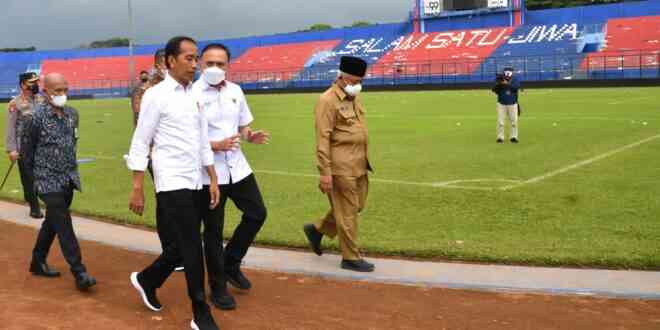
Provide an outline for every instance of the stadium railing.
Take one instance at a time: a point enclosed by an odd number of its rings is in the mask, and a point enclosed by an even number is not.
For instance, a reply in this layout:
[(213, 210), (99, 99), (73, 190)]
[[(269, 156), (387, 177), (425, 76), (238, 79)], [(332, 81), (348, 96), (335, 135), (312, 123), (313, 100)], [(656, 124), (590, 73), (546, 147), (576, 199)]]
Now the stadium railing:
[[(632, 51), (605, 53), (593, 53), (587, 56), (579, 55), (515, 56), (499, 57), (458, 61), (435, 61), (388, 63), (378, 63), (371, 66), (365, 80), (365, 85), (376, 86), (418, 85), (434, 85), (469, 83), (481, 83), (493, 81), (496, 73), (501, 71), (505, 67), (514, 67), (519, 77), (524, 81), (590, 80), (643, 79), (660, 79), (660, 50), (654, 51)], [(292, 89), (318, 88), (329, 85), (338, 74), (336, 65), (327, 66), (317, 65), (311, 70), (296, 69), (273, 71), (253, 71), (231, 72), (229, 79), (242, 85), (245, 90)], [(71, 96), (92, 96), (96, 98), (127, 97), (130, 93), (130, 81), (100, 80), (70, 81)], [(17, 94), (17, 85), (0, 85), (0, 99), (5, 99)]]

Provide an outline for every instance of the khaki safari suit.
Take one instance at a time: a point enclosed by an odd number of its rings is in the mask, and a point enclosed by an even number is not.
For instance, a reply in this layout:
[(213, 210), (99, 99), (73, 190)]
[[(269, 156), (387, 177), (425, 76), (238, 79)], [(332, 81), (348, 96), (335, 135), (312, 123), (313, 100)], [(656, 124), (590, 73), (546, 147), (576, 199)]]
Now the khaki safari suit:
[(145, 93), (149, 88), (153, 87), (161, 82), (162, 82), (163, 78), (156, 74), (152, 74), (150, 78), (147, 82), (143, 83), (136, 87), (131, 96), (131, 105), (133, 113), (133, 118), (134, 126), (136, 128), (139, 115), (142, 99)]
[(327, 215), (315, 225), (317, 230), (321, 233), (332, 238), (339, 236), (339, 244), (344, 260), (361, 260), (358, 244), (358, 216), (361, 210), (365, 207), (368, 193), (368, 173), (371, 169), (368, 158), (368, 132), (365, 111), (361, 103), (360, 97), (350, 98), (336, 83), (326, 91), (322, 94), (315, 110), (316, 141), (317, 145), (316, 151), (317, 165), (321, 176), (333, 176), (333, 189), (328, 195), (331, 208)]

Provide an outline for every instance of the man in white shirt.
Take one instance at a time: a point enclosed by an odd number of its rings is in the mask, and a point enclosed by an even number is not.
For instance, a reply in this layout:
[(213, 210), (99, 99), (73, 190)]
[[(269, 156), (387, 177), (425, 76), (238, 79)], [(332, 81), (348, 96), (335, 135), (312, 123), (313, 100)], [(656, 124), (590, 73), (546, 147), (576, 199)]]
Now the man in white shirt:
[[(197, 64), (197, 45), (193, 39), (186, 37), (175, 37), (169, 41), (166, 47), (166, 64), (169, 71), (164, 81), (146, 91), (142, 101), (139, 119), (133, 138), (127, 164), (133, 172), (133, 190), (130, 197), (130, 210), (141, 216), (144, 209), (144, 172), (147, 168), (151, 156), (158, 205), (163, 212), (157, 219), (157, 230), (164, 247), (162, 253), (155, 262), (139, 273), (131, 273), (131, 283), (140, 294), (146, 306), (153, 311), (160, 311), (162, 307), (156, 295), (156, 290), (161, 287), (173, 271), (178, 261), (183, 258), (189, 297), (192, 301), (193, 311), (192, 329), (218, 330), (217, 326), (206, 303), (204, 287), (204, 269), (200, 230), (202, 209), (215, 208), (219, 201), (216, 172), (213, 166), (213, 156), (208, 137), (208, 126), (192, 91), (192, 82)], [(202, 166), (212, 184), (208, 191), (207, 204), (202, 206)]]
[[(240, 140), (255, 144), (266, 144), (270, 138), (268, 133), (261, 131), (253, 131), (249, 126), (253, 119), (244, 94), (239, 85), (225, 80), (225, 71), (230, 61), (230, 52), (227, 47), (221, 44), (210, 44), (202, 52), (200, 62), (202, 76), (194, 85), (193, 89), (198, 96), (198, 101), (209, 126), (208, 133), (212, 148), (215, 153), (215, 167), (221, 194), (219, 207), (214, 210), (208, 210), (203, 215), (205, 226), (204, 238), (206, 258), (223, 254), (222, 235), (224, 224), (224, 208), (229, 197), (243, 213), (242, 219), (228, 243), (224, 252), (224, 264), (217, 268), (211, 266), (212, 261), (207, 260), (212, 291), (212, 302), (221, 309), (233, 309), (236, 305), (226, 289), (226, 280), (238, 289), (247, 290), (251, 289), (251, 283), (240, 270), (240, 265), (249, 248), (265, 221), (267, 212), (256, 179), (240, 147)], [(204, 179), (205, 188), (213, 184), (206, 175)], [(215, 275), (224, 272), (225, 277)]]

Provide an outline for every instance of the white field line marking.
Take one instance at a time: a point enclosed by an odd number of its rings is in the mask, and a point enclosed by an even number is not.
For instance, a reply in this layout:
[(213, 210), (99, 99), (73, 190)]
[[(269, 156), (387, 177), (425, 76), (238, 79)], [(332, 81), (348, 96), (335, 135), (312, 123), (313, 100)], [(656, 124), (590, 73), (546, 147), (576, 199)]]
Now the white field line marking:
[(79, 158), (92, 158), (100, 160), (115, 160), (119, 158), (112, 156), (97, 155), (85, 154), (81, 154), (83, 155), (78, 155)]
[(610, 105), (615, 105), (625, 103), (630, 103), (636, 101), (646, 100), (648, 99), (655, 98), (652, 96), (642, 96), (644, 97), (640, 97), (628, 99), (618, 99), (612, 102), (607, 103)]
[[(612, 121), (630, 121), (632, 118), (601, 117), (595, 116), (584, 116), (586, 117), (574, 116), (547, 117), (541, 116), (527, 116), (523, 115), (520, 120), (545, 120), (549, 121), (576, 120)], [(481, 120), (496, 121), (496, 115), (490, 116), (449, 115), (436, 115), (428, 114), (430, 115), (413, 114), (411, 115), (405, 115), (409, 118), (421, 118), (444, 119), (460, 120), (464, 121), (475, 120)], [(279, 118), (301, 118), (310, 119), (314, 117), (311, 115), (287, 115), (289, 116), (274, 114), (267, 114), (260, 117)], [(395, 115), (390, 115), (381, 114), (377, 115), (372, 115), (366, 116), (370, 119), (390, 119), (395, 117)], [(650, 118), (651, 121), (657, 118)]]
[[(372, 182), (391, 184), (417, 186), (421, 186), (435, 188), (453, 189), (476, 190), (492, 191), (496, 188), (488, 187), (470, 186), (458, 185), (461, 183), (496, 182), (515, 183), (520, 183), (520, 180), (494, 179), (482, 179), (460, 180), (455, 180), (431, 183), (427, 182), (419, 182), (373, 178), (368, 179)], [(255, 173), (259, 173), (284, 176), (301, 177), (318, 178), (320, 175), (289, 172), (285, 171), (259, 170), (254, 170)]]
[(606, 158), (650, 142), (660, 138), (660, 134), (641, 140), (621, 147), (596, 156), (586, 160), (581, 161), (547, 173), (540, 175), (518, 183), (498, 188), (504, 191), (513, 189), (530, 184), (537, 183), (548, 178), (556, 176), (581, 167), (586, 166)]

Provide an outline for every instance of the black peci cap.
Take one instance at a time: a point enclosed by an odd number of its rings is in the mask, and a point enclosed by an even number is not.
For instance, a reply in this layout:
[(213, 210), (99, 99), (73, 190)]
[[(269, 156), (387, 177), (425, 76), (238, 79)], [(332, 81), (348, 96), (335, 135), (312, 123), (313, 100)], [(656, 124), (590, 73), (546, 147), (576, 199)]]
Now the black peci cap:
[(367, 63), (363, 60), (361, 58), (349, 56), (343, 56), (340, 61), (340, 70), (341, 72), (360, 77), (364, 77), (366, 75), (367, 67)]

